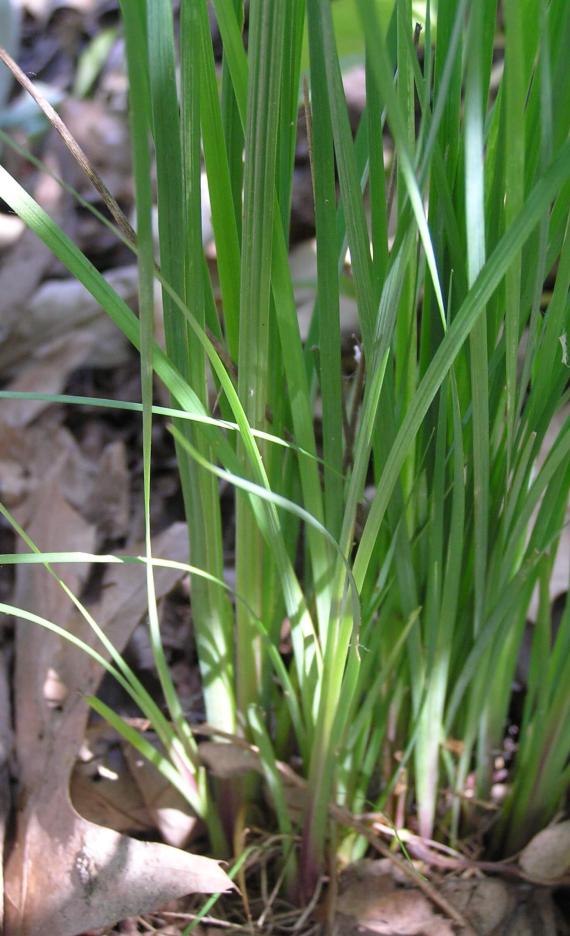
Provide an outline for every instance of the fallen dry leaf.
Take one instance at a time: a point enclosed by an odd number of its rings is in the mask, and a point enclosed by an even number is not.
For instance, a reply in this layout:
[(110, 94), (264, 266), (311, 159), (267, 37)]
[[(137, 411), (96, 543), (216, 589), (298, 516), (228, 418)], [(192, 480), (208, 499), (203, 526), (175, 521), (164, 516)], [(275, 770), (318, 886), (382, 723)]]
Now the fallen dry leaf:
[(337, 915), (334, 932), (336, 936), (352, 936), (372, 934), (383, 934), (387, 936), (453, 936), (454, 932), (451, 922), (436, 912), (427, 898), (418, 889), (398, 887), (392, 874), (386, 872), (385, 862), (361, 861), (352, 866), (346, 876), (336, 905)]
[[(70, 374), (84, 363), (92, 344), (92, 339), (84, 330), (61, 336), (40, 346), (35, 355), (31, 356), (29, 361), (20, 368), (16, 376), (8, 383), (4, 389), (11, 392), (19, 392), (57, 394), (62, 392)], [(44, 400), (6, 399), (2, 401), (2, 419), (8, 425), (14, 427), (28, 426), (50, 403)]]
[(164, 841), (168, 844), (182, 849), (189, 841), (198, 821), (183, 797), (162, 775), (154, 765), (145, 759), (129, 745), (124, 744), (124, 755), (134, 781), (140, 792), (141, 797), (153, 821), (152, 826), (158, 829)]
[(126, 446), (122, 440), (117, 440), (105, 446), (98, 463), (97, 472), (91, 492), (85, 504), (85, 514), (96, 523), (99, 534), (103, 537), (115, 540), (126, 536), (128, 531), (130, 499), (130, 476), (128, 471)]
[[(39, 284), (53, 267), (54, 263), (53, 255), (31, 230), (26, 229), (12, 247), (3, 253), (0, 269), (0, 320), (2, 324), (2, 348), (0, 352), (0, 360), (4, 359), (6, 352), (5, 343), (12, 330), (17, 328), (29, 301), (36, 291)], [(40, 175), (34, 191), (34, 197), (38, 202), (56, 221), (61, 222), (64, 194), (61, 188), (53, 178), (48, 175)], [(46, 161), (51, 169), (58, 170), (49, 156)]]
[(442, 891), (455, 906), (467, 915), (474, 927), (476, 933), (483, 935), (488, 933), (503, 932), (500, 928), (512, 914), (516, 904), (516, 888), (496, 878), (485, 878), (465, 880), (448, 879), (442, 886)]
[(200, 758), (207, 767), (212, 775), (221, 779), (229, 779), (241, 776), (251, 771), (262, 772), (259, 756), (256, 752), (231, 742), (204, 741), (199, 744), (199, 750)]
[[(63, 469), (68, 456), (73, 459), (74, 450), (64, 448), (54, 460), (54, 473), (46, 475), (44, 482), (39, 484), (30, 494), (28, 508), (30, 518), (26, 528), (31, 538), (39, 547), (47, 552), (62, 550), (93, 552), (95, 545), (96, 532), (94, 525), (85, 519), (63, 494), (60, 478), (56, 474), (57, 468)], [(46, 631), (40, 631), (36, 625), (19, 623), (16, 633), (16, 691), (19, 678), (27, 691), (24, 705), (29, 703), (33, 709), (36, 703), (30, 700), (35, 693), (40, 699), (50, 668), (58, 674), (59, 668), (54, 663), (53, 642), (61, 643), (60, 639)], [(16, 569), (14, 604), (60, 624), (69, 617), (70, 600), (59, 586), (40, 565), (20, 565)], [(59, 570), (64, 581), (74, 593), (79, 594), (89, 572), (89, 567), (82, 563), (67, 565)], [(18, 666), (29, 669), (37, 677), (37, 684), (32, 687), (24, 672), (18, 675)], [(17, 647), (25, 628), (30, 628), (28, 646)], [(32, 727), (26, 716), (23, 720), (24, 727)], [(28, 552), (28, 546), (20, 542), (21, 551)], [(16, 713), (21, 719), (25, 712), (18, 708)], [(45, 655), (45, 667), (39, 662)]]
[(174, 898), (191, 893), (223, 892), (231, 886), (228, 877), (216, 861), (187, 853), (169, 846), (139, 841), (83, 820), (70, 808), (62, 808), (57, 822), (46, 829), (40, 815), (30, 818), (29, 835), (32, 841), (44, 843), (41, 874), (33, 873), (37, 870), (32, 864), (27, 883), (26, 913), (15, 917), (8, 892), (6, 936), (45, 936), (49, 933), (59, 936), (79, 936), (85, 929), (112, 925), (123, 918), (148, 912)]
[(448, 878), (442, 885), (441, 892), (449, 901), (468, 918), (478, 936), (537, 936), (556, 936), (559, 932), (554, 904), (550, 893), (542, 888), (530, 887), (526, 884), (486, 877), (466, 879)]
[(13, 510), (23, 503), (29, 493), (32, 483), (27, 456), (28, 452), (31, 454), (28, 441), (21, 432), (0, 422), (0, 436), (2, 443), (0, 450), (0, 497), (6, 506)]
[(76, 764), (71, 777), (70, 794), (73, 806), (82, 817), (99, 825), (130, 834), (142, 834), (149, 835), (156, 827), (139, 790), (116, 744), (109, 752), (109, 757), (86, 763), (82, 761)]
[(540, 883), (556, 883), (562, 879), (570, 873), (570, 819), (563, 822), (549, 826), (533, 837), (520, 854), (518, 861), (520, 866), (527, 876)]
[[(12, 741), (10, 696), (7, 669), (7, 664), (4, 652), (0, 647), (0, 856), (4, 855), (5, 834), (9, 816), (10, 804), (9, 759)], [(4, 932), (3, 873), (2, 860), (0, 860), (0, 932)]]
[[(123, 201), (132, 193), (131, 180), (131, 152), (129, 141), (128, 123), (124, 116), (111, 111), (107, 102), (98, 98), (78, 100), (67, 96), (59, 108), (59, 113), (69, 132), (82, 149), (90, 163), (92, 168), (103, 180), (108, 188), (119, 201)], [(92, 193), (92, 185), (80, 166), (57, 139), (58, 150), (62, 149), (60, 157), (65, 166), (69, 182), (81, 192)]]
[[(17, 819), (16, 840), (6, 868), (6, 936), (44, 936), (48, 933), (70, 936), (149, 910), (171, 899), (192, 892), (226, 891), (232, 884), (217, 862), (159, 844), (140, 842), (85, 820), (71, 806), (68, 791), (70, 773), (84, 734), (88, 711), (83, 695), (95, 692), (103, 674), (90, 658), (54, 635), (40, 631), (36, 626), (20, 620), (17, 624), (15, 697), (17, 751), (23, 804)], [(104, 575), (101, 599), (91, 612), (118, 649), (122, 649), (147, 608), (143, 567), (110, 565)], [(87, 524), (65, 501), (54, 480), (37, 491), (31, 533), (43, 549), (76, 548), (75, 538)], [(21, 605), (61, 622), (93, 646), (96, 639), (83, 620), (66, 608), (57, 585), (40, 567), (19, 566), (16, 588)], [(184, 524), (176, 524), (153, 543), (153, 555), (183, 559), (187, 550), (187, 532)], [(67, 689), (59, 706), (47, 705), (43, 692), (49, 670), (54, 671)], [(157, 598), (168, 592), (182, 574), (174, 569), (156, 569)], [(81, 567), (71, 566), (64, 577), (77, 587), (83, 578)]]
[[(0, 375), (8, 377), (37, 356), (45, 345), (51, 345), (57, 338), (68, 338), (70, 334), (81, 335), (85, 343), (81, 365), (98, 368), (116, 366), (129, 360), (129, 346), (127, 341), (88, 291), (77, 280), (49, 280), (41, 285), (17, 307), (17, 314), (3, 319), (5, 331), (0, 349)], [(104, 278), (123, 300), (132, 307), (136, 307), (137, 293), (137, 268), (133, 265), (112, 270)], [(68, 368), (64, 361), (59, 361), (66, 377), (79, 365), (73, 360)]]
[(14, 513), (21, 524), (27, 527), (35, 510), (32, 499), (36, 492), (53, 480), (65, 493), (65, 500), (75, 508), (82, 508), (89, 496), (92, 488), (95, 468), (83, 455), (71, 433), (59, 424), (61, 414), (54, 411), (49, 419), (45, 416), (41, 424), (24, 427), (9, 426), (0, 420), (0, 497)]
[[(374, 933), (396, 936), (435, 936), (465, 932), (465, 928), (454, 929), (451, 921), (438, 914), (424, 895), (414, 887), (402, 887), (398, 870), (383, 861), (364, 860), (348, 867), (341, 878), (334, 932), (335, 936), (363, 936)], [(440, 895), (468, 921), (470, 932), (482, 936), (556, 936), (559, 931), (555, 906), (550, 892), (543, 888), (532, 887), (523, 882), (502, 880), (496, 877), (458, 878), (449, 876), (440, 887)]]
[(0, 213), (0, 252), (3, 252), (15, 245), (23, 235), (25, 228), (24, 222), (17, 216)]

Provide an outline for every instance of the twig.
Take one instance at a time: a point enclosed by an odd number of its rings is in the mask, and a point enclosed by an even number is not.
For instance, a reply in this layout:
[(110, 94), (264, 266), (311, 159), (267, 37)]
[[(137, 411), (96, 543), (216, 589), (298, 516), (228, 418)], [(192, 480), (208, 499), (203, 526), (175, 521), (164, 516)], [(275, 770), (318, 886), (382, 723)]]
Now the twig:
[(19, 83), (31, 96), (45, 115), (50, 123), (60, 135), (67, 148), (102, 198), (107, 208), (121, 231), (131, 245), (136, 245), (136, 234), (122, 210), (98, 174), (93, 168), (87, 156), (72, 135), (55, 109), (37, 89), (5, 49), (0, 46), (0, 59), (8, 68)]
[(310, 917), (318, 903), (321, 893), (324, 881), (322, 875), (317, 882), (313, 895), (305, 908), (293, 927), (293, 932), (298, 932)]
[[(137, 235), (119, 205), (89, 160), (82, 148), (73, 136), (55, 109), (37, 89), (4, 48), (0, 47), (0, 60), (4, 62), (15, 78), (35, 101), (50, 123), (59, 134), (68, 150), (99, 194), (127, 243), (136, 253)], [(208, 338), (234, 382), (237, 382), (237, 369), (229, 353), (224, 346), (216, 337), (207, 325), (205, 329)], [(161, 277), (160, 265), (155, 264), (156, 274)]]
[(199, 918), (200, 922), (209, 925), (215, 926), (221, 928), (226, 928), (230, 929), (235, 927), (235, 924), (215, 917), (207, 916), (202, 917), (196, 914), (172, 911), (162, 911), (157, 916), (167, 919), (186, 921), (192, 921)]
[(412, 881), (416, 887), (420, 890), (454, 922), (464, 927), (465, 933), (471, 936), (475, 936), (475, 931), (469, 922), (457, 908), (451, 903), (428, 881), (417, 871), (411, 863), (405, 861), (396, 855), (392, 851), (379, 837), (372, 829), (345, 810), (332, 804), (328, 810), (338, 821), (362, 834), (376, 851), (393, 863), (398, 870)]
[[(473, 936), (475, 931), (463, 914), (454, 906), (408, 862), (395, 855), (372, 828), (347, 810), (335, 804), (329, 804), (329, 816), (346, 827), (351, 828), (363, 835), (374, 849), (386, 858), (439, 908), (451, 919), (464, 928), (466, 936)], [(192, 726), (193, 734), (208, 736), (217, 736), (230, 740), (238, 746), (259, 756), (259, 749), (245, 740), (208, 724), (204, 723), (198, 726)], [(306, 791), (308, 787), (307, 782), (297, 774), (285, 763), (277, 761), (276, 766), (283, 777), (299, 789)]]

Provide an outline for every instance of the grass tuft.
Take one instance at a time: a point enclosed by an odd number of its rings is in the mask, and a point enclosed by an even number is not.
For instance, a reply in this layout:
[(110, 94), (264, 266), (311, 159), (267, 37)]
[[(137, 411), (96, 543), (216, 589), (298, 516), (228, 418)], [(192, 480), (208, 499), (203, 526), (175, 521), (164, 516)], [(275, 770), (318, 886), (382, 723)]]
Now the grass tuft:
[[(152, 420), (170, 416), (188, 525), (193, 621), (208, 723), (256, 744), (274, 823), (282, 837), (283, 882), (289, 893), (307, 900), (323, 874), (331, 844), (331, 804), (350, 814), (383, 810), (400, 827), (454, 843), (480, 821), (474, 804), (493, 797), (494, 771), (510, 722), (514, 678), (533, 591), (540, 589), (540, 609), (507, 799), (500, 805), (491, 848), (504, 856), (519, 849), (556, 814), (568, 787), (570, 604), (552, 634), (549, 581), (567, 509), (570, 484), (567, 343), (570, 326), (570, 98), (565, 63), (570, 5), (504, 0), (502, 29), (496, 1), (426, 3), (424, 37), (415, 36), (411, 0), (395, 0), (388, 22), (372, 0), (355, 3), (367, 104), (353, 138), (342, 82), (342, 41), (329, 0), (250, 0), (247, 53), (243, 41), (244, 8), (240, 0), (213, 3), (224, 47), (221, 77), (216, 71), (205, 0), (181, 0), (178, 43), (168, 0), (122, 0), (137, 211), (136, 241), (127, 234), (139, 266), (139, 314), (136, 318), (69, 238), (2, 167), (0, 195), (93, 295), (140, 354), (141, 370), (147, 587), (152, 645), (169, 713), (168, 721), (116, 656), (108, 666), (160, 731), (166, 753), (159, 765), (206, 821), (215, 852), (227, 850), (217, 786), (209, 783), (168, 671), (154, 601), (150, 514)], [(316, 292), (308, 340), (301, 340), (287, 253), (298, 105), (303, 100), (309, 126), (316, 226)], [(347, 246), (350, 251), (350, 289), (356, 300), (363, 355), (352, 383), (342, 371), (340, 303)], [(226, 589), (218, 479), (235, 487), (237, 596)], [(208, 177), (221, 297), (218, 306), (201, 245), (201, 168)], [(301, 813), (291, 811), (278, 763), (297, 757), (308, 783)], [(361, 827), (341, 824), (334, 840), (342, 860), (359, 857), (367, 845)], [(166, 348), (154, 342), (153, 279), (162, 284)], [(256, 797), (253, 784), (239, 783), (231, 807), (236, 828)], [(151, 223), (153, 159), (156, 165), (160, 260), (155, 260)], [(91, 701), (145, 755), (157, 757), (114, 713)], [(153, 381), (161, 380), (172, 398), (169, 408), (153, 404)], [(56, 561), (29, 542), (21, 561)], [(291, 653), (280, 650), (285, 621)], [(136, 407), (129, 402), (99, 401), (100, 405)], [(79, 406), (81, 398), (52, 397)]]

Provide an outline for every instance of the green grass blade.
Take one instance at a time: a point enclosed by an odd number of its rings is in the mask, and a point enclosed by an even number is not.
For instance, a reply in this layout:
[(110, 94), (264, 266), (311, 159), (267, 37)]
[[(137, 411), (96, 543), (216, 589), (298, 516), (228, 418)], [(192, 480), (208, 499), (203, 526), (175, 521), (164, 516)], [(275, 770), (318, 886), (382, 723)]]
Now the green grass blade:
[(313, 172), (317, 241), (317, 299), (319, 330), (319, 358), (320, 380), (323, 414), (323, 434), (325, 509), (327, 525), (334, 535), (339, 535), (342, 516), (343, 490), (339, 474), (343, 463), (340, 304), (337, 261), (336, 196), (334, 166), (334, 147), (329, 107), (326, 71), (322, 46), (319, 39), (316, 3), (309, 0), (308, 12), (309, 45), (311, 60), (312, 167)]
[(570, 175), (570, 143), (566, 142), (549, 168), (533, 189), (520, 213), (494, 250), (461, 306), (418, 388), (391, 450), (366, 523), (355, 560), (354, 573), (357, 586), (361, 586), (387, 506), (408, 450), (419, 427), (440, 386), (484, 307), (501, 281), (514, 255), (523, 245), (546, 211), (553, 197)]

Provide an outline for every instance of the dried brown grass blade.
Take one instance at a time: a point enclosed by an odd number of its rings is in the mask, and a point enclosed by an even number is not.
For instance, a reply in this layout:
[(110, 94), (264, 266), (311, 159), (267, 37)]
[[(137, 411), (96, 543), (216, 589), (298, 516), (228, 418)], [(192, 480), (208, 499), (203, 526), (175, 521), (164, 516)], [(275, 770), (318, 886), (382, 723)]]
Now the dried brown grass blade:
[(71, 154), (100, 195), (119, 229), (131, 245), (136, 245), (136, 234), (117, 202), (99, 175), (93, 168), (85, 153), (74, 138), (57, 112), (38, 90), (6, 50), (0, 46), (0, 58), (18, 82), (30, 95), (35, 101), (50, 123), (59, 134)]

